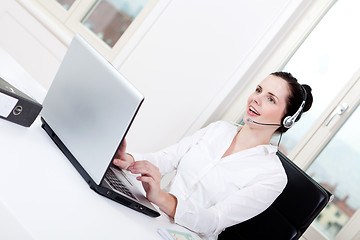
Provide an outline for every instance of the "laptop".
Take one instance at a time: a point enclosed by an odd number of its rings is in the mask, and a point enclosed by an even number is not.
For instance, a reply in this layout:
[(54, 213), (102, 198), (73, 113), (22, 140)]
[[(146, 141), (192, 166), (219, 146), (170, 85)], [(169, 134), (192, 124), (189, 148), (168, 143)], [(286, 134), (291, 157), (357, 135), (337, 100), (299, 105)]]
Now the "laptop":
[(42, 127), (66, 156), (92, 189), (96, 192), (128, 207), (152, 217), (156, 217), (160, 215), (156, 209), (145, 197), (132, 181), (129, 175), (112, 164), (112, 160), (125, 137), (144, 99), (143, 95), (121, 74), (80, 36), (76, 35), (72, 41), (44, 100), (41, 114)]

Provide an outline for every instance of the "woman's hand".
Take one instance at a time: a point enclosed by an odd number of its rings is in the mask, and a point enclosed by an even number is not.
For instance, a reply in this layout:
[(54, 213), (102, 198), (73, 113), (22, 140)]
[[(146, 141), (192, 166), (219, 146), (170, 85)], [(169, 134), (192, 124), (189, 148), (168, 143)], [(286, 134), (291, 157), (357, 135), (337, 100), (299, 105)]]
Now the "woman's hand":
[(129, 166), (134, 162), (134, 158), (129, 154), (126, 153), (126, 148), (127, 144), (125, 139), (124, 139), (113, 161), (113, 164), (117, 166), (121, 169), (128, 169)]
[(157, 200), (160, 193), (160, 187), (161, 175), (158, 168), (154, 165), (148, 161), (138, 161), (131, 164), (128, 169), (131, 173), (136, 174), (141, 174), (141, 176), (137, 176), (137, 180), (141, 181), (145, 191), (146, 192), (146, 196), (148, 200), (155, 203)]
[(161, 174), (158, 168), (154, 165), (148, 161), (138, 161), (131, 163), (128, 169), (131, 173), (136, 174), (141, 174), (137, 178), (137, 180), (141, 181), (143, 186), (146, 193), (146, 198), (150, 201), (157, 205), (161, 210), (174, 219), (177, 203), (176, 197), (160, 189)]

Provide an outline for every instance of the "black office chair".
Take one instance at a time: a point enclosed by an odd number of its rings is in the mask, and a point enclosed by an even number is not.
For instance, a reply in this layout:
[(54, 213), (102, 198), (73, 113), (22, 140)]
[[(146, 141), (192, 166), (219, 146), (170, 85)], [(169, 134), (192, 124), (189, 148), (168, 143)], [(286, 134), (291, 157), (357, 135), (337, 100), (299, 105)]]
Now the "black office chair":
[(279, 151), (277, 154), (281, 160), (288, 177), (288, 183), (284, 190), (269, 208), (257, 216), (242, 223), (226, 228), (218, 237), (219, 240), (262, 240), (266, 239), (289, 240), (299, 239), (300, 237), (332, 198), (332, 194), (325, 189), (310, 177), (283, 154)]

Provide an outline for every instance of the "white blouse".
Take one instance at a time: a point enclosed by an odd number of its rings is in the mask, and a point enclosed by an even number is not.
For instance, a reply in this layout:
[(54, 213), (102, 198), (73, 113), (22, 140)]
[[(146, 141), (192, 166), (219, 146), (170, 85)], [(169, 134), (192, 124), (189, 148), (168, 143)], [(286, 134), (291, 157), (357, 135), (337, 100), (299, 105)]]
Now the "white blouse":
[(231, 144), (238, 131), (238, 127), (226, 122), (218, 121), (198, 131), (194, 135), (184, 138), (178, 143), (156, 153), (142, 154), (133, 154), (135, 160), (148, 160), (158, 167), (162, 175), (177, 169), (176, 173), (167, 190), (177, 198), (177, 204), (174, 222), (198, 233), (204, 240), (217, 239), (218, 234), (226, 228), (256, 216), (270, 206), (286, 186), (287, 177), (283, 167), (276, 153), (278, 147), (270, 145), (262, 145), (221, 158)]

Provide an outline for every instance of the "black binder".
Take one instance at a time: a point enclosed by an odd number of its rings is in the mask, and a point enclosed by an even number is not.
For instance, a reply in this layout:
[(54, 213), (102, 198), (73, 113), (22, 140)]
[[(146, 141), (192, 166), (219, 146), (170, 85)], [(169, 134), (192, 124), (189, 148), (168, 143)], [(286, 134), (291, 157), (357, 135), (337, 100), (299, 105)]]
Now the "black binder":
[(0, 118), (2, 118), (12, 122), (29, 128), (39, 114), (42, 108), (42, 105), (32, 98), (22, 92), (16, 88), (0, 77)]

